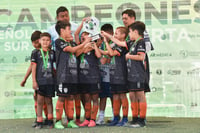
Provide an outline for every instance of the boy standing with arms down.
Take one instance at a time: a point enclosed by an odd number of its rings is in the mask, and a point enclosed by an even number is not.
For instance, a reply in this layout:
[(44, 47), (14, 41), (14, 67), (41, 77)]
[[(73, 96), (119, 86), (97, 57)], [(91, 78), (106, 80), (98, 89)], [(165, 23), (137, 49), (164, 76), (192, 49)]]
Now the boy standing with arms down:
[(135, 41), (132, 44), (129, 49), (129, 53), (126, 54), (127, 65), (128, 71), (128, 88), (129, 90), (132, 109), (132, 115), (133, 119), (129, 127), (143, 127), (145, 126), (145, 122), (147, 106), (146, 99), (144, 91), (145, 91), (146, 84), (148, 84), (146, 72), (145, 59), (146, 51), (145, 42), (143, 38), (145, 29), (145, 24), (141, 22), (137, 21), (129, 26), (129, 36), (131, 41)]
[(54, 51), (50, 50), (51, 38), (50, 34), (48, 33), (43, 33), (40, 35), (40, 39), (41, 49), (35, 50), (33, 51), (31, 57), (32, 67), (32, 71), (33, 89), (36, 90), (37, 90), (37, 124), (35, 128), (42, 128), (43, 117), (42, 116), (42, 109), (44, 102), (47, 104), (48, 116), (48, 124), (49, 128), (53, 128), (53, 110), (52, 97), (56, 96), (55, 95), (55, 70), (53, 70), (53, 64), (55, 61), (55, 55)]
[(77, 128), (78, 126), (74, 123), (73, 119), (74, 111), (74, 95), (77, 94), (78, 74), (78, 69), (77, 71), (78, 65), (77, 60), (74, 54), (80, 49), (88, 42), (91, 40), (88, 40), (81, 44), (77, 46), (73, 41), (72, 43), (73, 38), (71, 34), (70, 23), (65, 21), (58, 21), (56, 25), (56, 31), (58, 32), (59, 36), (55, 43), (56, 47), (56, 58), (57, 78), (57, 85), (58, 83), (57, 94), (58, 98), (56, 106), (56, 119), (55, 128), (61, 129), (64, 128), (61, 121), (62, 117), (63, 107), (65, 101), (67, 98), (67, 111), (68, 125), (66, 125), (70, 128)]
[[(35, 50), (33, 51), (38, 50), (42, 47), (41, 46), (39, 41), (41, 32), (37, 30), (33, 32), (31, 36), (31, 40), (32, 44), (33, 45), (35, 49)], [(26, 82), (26, 81), (32, 72), (32, 65), (30, 64), (29, 68), (28, 68), (23, 80), (22, 81), (20, 84), (23, 88), (24, 87)], [(37, 116), (37, 91), (34, 91), (34, 97), (33, 95), (35, 104), (34, 108), (35, 106), (35, 110), (36, 118)], [(44, 123), (46, 126), (47, 122), (47, 117), (48, 113), (47, 110), (47, 106), (45, 102), (43, 107), (46, 118)], [(35, 127), (37, 124), (37, 118), (36, 119), (34, 123), (33, 123), (32, 127)]]

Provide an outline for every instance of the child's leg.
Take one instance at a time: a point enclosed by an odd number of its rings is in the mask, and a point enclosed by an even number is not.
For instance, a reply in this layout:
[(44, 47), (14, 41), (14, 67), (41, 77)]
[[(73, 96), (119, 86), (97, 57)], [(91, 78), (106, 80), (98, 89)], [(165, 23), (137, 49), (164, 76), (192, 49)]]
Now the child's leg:
[(126, 118), (127, 120), (128, 112), (128, 100), (126, 94), (127, 93), (122, 93), (124, 94), (120, 94), (120, 98), (122, 106), (123, 114), (123, 118)]
[(84, 99), (83, 100), (85, 105), (84, 109), (85, 107), (85, 119), (83, 123), (78, 126), (88, 126), (90, 120), (91, 110), (91, 97), (89, 93), (85, 93), (87, 94), (84, 94)]
[(91, 97), (92, 97), (93, 105), (91, 113), (91, 119), (95, 121), (96, 120), (96, 116), (98, 111), (98, 104), (99, 106), (98, 99), (98, 94), (92, 94)]
[(37, 95), (36, 91), (35, 91), (33, 96), (35, 104), (34, 106), (35, 108), (35, 112), (37, 118)]
[(139, 104), (137, 99), (136, 98), (136, 93), (134, 92), (129, 92), (129, 96), (131, 103), (131, 107), (132, 115), (133, 119), (137, 119), (139, 114), (138, 111), (139, 113)]
[(96, 121), (96, 117), (98, 110), (99, 103), (98, 102), (98, 94), (91, 94), (92, 99), (93, 103), (93, 106), (91, 112), (91, 119), (89, 124), (88, 127), (92, 127), (96, 126), (95, 119)]
[(49, 120), (53, 120), (53, 109), (52, 98), (50, 97), (45, 97), (45, 102), (47, 107), (48, 117), (47, 115), (48, 119)]
[[(74, 110), (74, 96), (72, 95), (68, 95), (67, 98), (67, 103), (68, 107), (67, 105), (67, 111), (68, 113), (67, 114), (68, 122), (72, 120), (73, 120)], [(66, 101), (66, 100), (65, 99), (65, 101)]]
[(62, 119), (63, 109), (65, 98), (63, 97), (58, 97), (58, 99), (56, 105), (56, 121), (58, 121)]
[(114, 114), (114, 118), (112, 122), (108, 124), (110, 125), (108, 126), (115, 126), (119, 121), (120, 106), (121, 106), (120, 102), (120, 98), (119, 94), (113, 94), (113, 108), (114, 112), (113, 110)]
[(139, 91), (137, 92), (136, 93), (136, 98), (138, 99), (139, 103), (139, 112), (140, 118), (145, 119), (146, 118), (146, 114), (147, 106), (146, 99), (144, 91)]
[(62, 124), (61, 118), (62, 119), (63, 110), (65, 99), (65, 97), (60, 97), (59, 95), (56, 105), (56, 119), (55, 128), (58, 129), (63, 129), (64, 127)]
[(42, 122), (43, 122), (42, 112), (43, 108), (44, 100), (44, 96), (42, 96), (39, 94), (37, 94), (37, 122), (41, 123)]
[(75, 101), (75, 105), (76, 115), (76, 120), (79, 120), (80, 121), (81, 105), (80, 100), (80, 94), (75, 95), (75, 99), (74, 97)]
[(68, 108), (67, 110), (68, 106), (68, 99), (66, 97), (64, 101), (64, 108), (66, 118), (68, 114)]

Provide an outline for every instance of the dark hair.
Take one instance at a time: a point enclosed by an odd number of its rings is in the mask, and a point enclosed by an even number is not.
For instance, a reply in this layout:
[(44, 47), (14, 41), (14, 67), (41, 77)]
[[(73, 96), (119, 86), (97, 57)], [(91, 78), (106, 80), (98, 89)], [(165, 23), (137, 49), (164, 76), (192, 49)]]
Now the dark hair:
[(110, 32), (108, 33), (113, 33), (113, 26), (110, 24), (105, 24), (101, 26), (101, 31)]
[(51, 36), (48, 32), (44, 32), (40, 34), (40, 38), (45, 37), (49, 37), (51, 40)]
[(62, 6), (61, 5), (58, 9), (57, 7), (56, 13), (57, 17), (59, 13), (62, 12), (63, 12), (67, 11), (68, 13), (68, 9), (66, 7)]
[(69, 22), (63, 21), (57, 21), (55, 28), (58, 34), (60, 35), (60, 30), (63, 29), (65, 29), (68, 25), (70, 28), (71, 24)]
[(121, 34), (125, 34), (125, 39), (128, 35), (128, 29), (125, 27), (122, 26), (115, 28), (119, 30)]
[(31, 36), (31, 40), (32, 42), (37, 40), (41, 38), (40, 37), (41, 31), (36, 30), (36, 31), (33, 32)]
[(135, 22), (129, 26), (129, 30), (130, 29), (134, 30), (132, 31), (137, 30), (140, 36), (141, 35), (142, 35), (142, 37), (145, 30), (145, 24), (144, 23), (140, 21), (137, 21)]
[(134, 17), (136, 20), (136, 15), (134, 10), (130, 9), (127, 9), (123, 11), (122, 14), (123, 15), (124, 14), (128, 14), (129, 17)]

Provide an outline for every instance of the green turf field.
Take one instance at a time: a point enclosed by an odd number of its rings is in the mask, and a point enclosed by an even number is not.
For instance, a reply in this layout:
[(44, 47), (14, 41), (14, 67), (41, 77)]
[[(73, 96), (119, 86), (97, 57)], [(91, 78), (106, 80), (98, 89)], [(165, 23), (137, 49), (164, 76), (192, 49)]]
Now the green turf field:
[(35, 129), (31, 127), (32, 123), (35, 119), (24, 119), (4, 120), (0, 120), (0, 133), (35, 133), (33, 132), (42, 133), (69, 133), (200, 133), (200, 118), (175, 118), (155, 117), (148, 117), (147, 120), (148, 122), (146, 127), (144, 128), (137, 128), (119, 127), (115, 127), (99, 126), (92, 128), (86, 128), (70, 129), (68, 128), (59, 130), (57, 129), (44, 129), (46, 128), (40, 129)]

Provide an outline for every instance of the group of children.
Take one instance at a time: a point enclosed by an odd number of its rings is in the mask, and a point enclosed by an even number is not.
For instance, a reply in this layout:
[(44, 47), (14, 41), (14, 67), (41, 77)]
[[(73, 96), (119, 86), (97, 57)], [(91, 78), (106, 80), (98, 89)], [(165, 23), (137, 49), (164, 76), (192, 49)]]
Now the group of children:
[[(100, 38), (92, 42), (88, 32), (83, 31), (81, 34), (81, 30), (84, 22), (91, 18), (84, 18), (80, 26), (79, 26), (74, 34), (75, 42), (71, 33), (71, 26), (69, 22), (63, 21), (58, 21), (55, 26), (55, 29), (59, 36), (55, 42), (55, 51), (52, 50), (51, 41), (51, 35), (46, 32), (42, 33), (38, 31), (34, 32), (31, 37), (32, 43), (35, 48), (32, 52), (31, 59), (31, 64), (28, 69), (24, 79), (21, 84), (23, 87), (28, 77), (32, 72), (33, 89), (35, 90), (35, 107), (37, 119), (33, 127), (40, 128), (45, 124), (49, 128), (54, 128), (63, 129), (65, 124), (68, 128), (86, 127), (95, 127), (93, 126), (104, 124), (104, 113), (106, 105), (106, 98), (111, 97), (114, 118), (107, 126), (111, 126), (145, 127), (145, 122), (147, 105), (146, 104), (145, 91), (149, 89), (148, 82), (148, 75), (146, 65), (147, 67), (148, 63), (144, 38), (145, 24), (139, 21), (132, 24), (127, 28), (122, 26), (116, 28), (115, 33), (113, 33), (113, 27), (109, 24), (104, 24), (101, 28), (101, 38)], [(55, 97), (55, 91), (58, 98), (56, 105), (56, 120), (54, 124), (52, 97)], [(128, 115), (129, 103), (126, 95), (129, 91), (132, 113), (132, 121), (128, 124)], [(84, 121), (80, 123), (81, 102), (85, 110)], [(67, 118), (67, 123), (63, 123), (62, 120), (63, 110), (65, 110), (65, 114)], [(43, 123), (42, 111), (44, 110), (46, 117), (45, 121)], [(120, 109), (122, 106), (123, 116), (120, 121)], [(76, 120), (73, 122), (74, 112), (74, 106), (76, 111)], [(99, 109), (99, 119), (96, 121), (98, 111)]]

